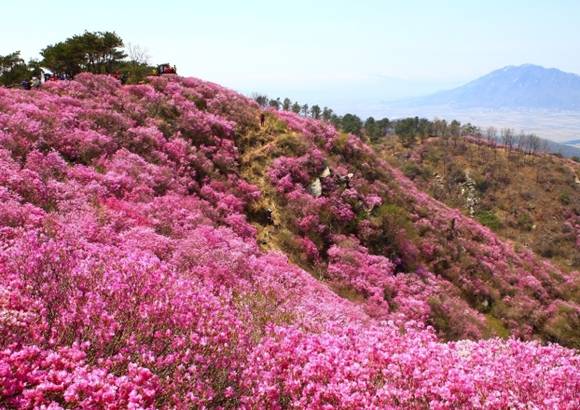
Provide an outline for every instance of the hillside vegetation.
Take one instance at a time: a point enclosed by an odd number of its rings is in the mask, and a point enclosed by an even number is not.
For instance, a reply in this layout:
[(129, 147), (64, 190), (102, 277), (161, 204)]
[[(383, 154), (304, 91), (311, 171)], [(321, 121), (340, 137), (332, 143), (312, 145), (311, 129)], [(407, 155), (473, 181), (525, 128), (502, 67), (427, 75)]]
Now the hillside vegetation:
[(532, 154), (502, 146), (494, 146), (479, 139), (465, 138), (454, 141), (438, 138), (431, 138), (409, 149), (405, 148), (394, 139), (386, 140), (379, 146), (385, 156), (392, 159), (419, 187), (450, 206), (460, 209), (489, 227), (501, 236), (528, 247), (541, 256), (551, 259), (567, 270), (580, 269), (580, 163), (553, 155), (541, 154)]
[(73, 81), (58, 81), (31, 91), (0, 89), (0, 345), (0, 408), (345, 408), (579, 408), (580, 381), (578, 275), (499, 238), (490, 229), (419, 190), (413, 182), (354, 135), (338, 132), (331, 124), (272, 109), (264, 111), (252, 101), (212, 83), (173, 76), (151, 78), (144, 84), (123, 86), (112, 77), (82, 73)]

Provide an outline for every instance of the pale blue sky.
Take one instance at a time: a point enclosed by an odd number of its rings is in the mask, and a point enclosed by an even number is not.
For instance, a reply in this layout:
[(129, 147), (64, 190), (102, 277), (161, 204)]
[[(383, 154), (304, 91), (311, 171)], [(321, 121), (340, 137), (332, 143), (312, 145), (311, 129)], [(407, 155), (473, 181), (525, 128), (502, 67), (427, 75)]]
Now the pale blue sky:
[(196, 76), (221, 83), (244, 92), (260, 91), (275, 95), (340, 102), (341, 95), (350, 104), (377, 98), (389, 99), (418, 94), (461, 83), (506, 65), (532, 63), (580, 73), (580, 1), (574, 0), (401, 1), (267, 1), (263, 0), (229, 1), (124, 1), (120, 0), (74, 1), (2, 1), (2, 25), (0, 29), (0, 55), (20, 48), (26, 58), (37, 56), (37, 51), (44, 46), (85, 30), (114, 30), (127, 41), (147, 48), (152, 63), (168, 61), (177, 65), (180, 74)]

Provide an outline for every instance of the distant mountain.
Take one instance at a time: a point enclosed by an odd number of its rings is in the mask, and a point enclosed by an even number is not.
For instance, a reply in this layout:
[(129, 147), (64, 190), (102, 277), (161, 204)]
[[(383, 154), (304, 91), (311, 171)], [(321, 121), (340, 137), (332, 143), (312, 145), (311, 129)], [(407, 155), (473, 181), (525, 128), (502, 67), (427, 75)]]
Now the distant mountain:
[(569, 142), (563, 143), (558, 143), (550, 140), (546, 140), (548, 145), (548, 151), (552, 153), (560, 154), (566, 157), (580, 157), (580, 140), (575, 140), (578, 142), (575, 144), (570, 144)]
[(491, 109), (539, 109), (580, 111), (580, 75), (564, 72), (554, 68), (547, 68), (530, 64), (519, 66), (508, 66), (497, 70), (457, 88), (436, 93), (426, 97), (410, 99), (404, 102), (411, 105), (445, 105), (457, 108), (468, 108), (479, 107)]
[(580, 139), (575, 139), (573, 140), (565, 141), (563, 144), (574, 147), (580, 149)]

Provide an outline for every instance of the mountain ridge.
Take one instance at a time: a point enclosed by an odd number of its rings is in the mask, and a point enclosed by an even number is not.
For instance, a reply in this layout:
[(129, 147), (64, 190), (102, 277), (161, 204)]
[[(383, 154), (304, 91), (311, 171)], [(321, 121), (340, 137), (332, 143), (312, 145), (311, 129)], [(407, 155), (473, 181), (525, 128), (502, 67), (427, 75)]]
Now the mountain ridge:
[(481, 107), (497, 109), (509, 109), (518, 108), (541, 109), (570, 110), (575, 111), (580, 109), (580, 75), (565, 72), (555, 68), (547, 68), (534, 64), (510, 65), (493, 71), (463, 85), (449, 90), (445, 90), (423, 97), (401, 100), (400, 103), (414, 105), (448, 105), (454, 107)]

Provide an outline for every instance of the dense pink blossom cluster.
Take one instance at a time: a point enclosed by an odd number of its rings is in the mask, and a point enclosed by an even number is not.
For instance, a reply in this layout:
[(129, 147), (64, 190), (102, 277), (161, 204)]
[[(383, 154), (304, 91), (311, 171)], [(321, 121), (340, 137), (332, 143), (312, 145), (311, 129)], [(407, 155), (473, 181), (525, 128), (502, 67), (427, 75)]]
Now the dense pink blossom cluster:
[[(396, 252), (370, 247), (378, 229), (375, 210), (381, 210), (398, 183), (418, 203), (449, 216), (453, 212), (414, 191), (411, 184), (393, 170), (390, 183), (369, 162), (354, 171), (334, 162), (339, 154), (366, 161), (373, 153), (355, 136), (340, 137), (331, 126), (289, 114), (279, 114), (308, 144), (307, 154), (276, 158), (267, 173), (310, 260), (325, 273), (322, 281), (290, 263), (281, 252), (263, 252), (256, 243), (257, 227), (248, 221), (248, 208), (264, 194), (241, 176), (239, 136), (248, 130), (256, 133), (259, 114), (256, 104), (222, 87), (195, 79), (153, 78), (147, 84), (123, 86), (111, 77), (82, 74), (73, 81), (56, 82), (29, 92), (0, 88), (0, 408), (315, 408), (579, 408), (580, 358), (575, 351), (560, 346), (510, 340), (443, 342), (428, 325), (433, 300), (450, 299), (438, 307), (482, 321), (481, 315), (460, 298), (454, 283), (420, 266), (402, 271), (409, 258), (442, 252), (441, 244), (415, 243), (401, 231)], [(548, 314), (578, 309), (573, 302), (560, 300), (548, 274), (533, 255), (521, 256), (470, 220), (459, 219), (459, 229), (483, 237), (478, 245), (465, 241), (492, 269), (524, 260), (530, 270), (527, 276), (516, 275), (509, 297), (519, 300), (532, 293), (530, 308), (544, 300)], [(316, 198), (307, 187), (313, 178), (330, 166), (332, 174), (322, 180), (322, 195)], [(416, 226), (448, 223), (433, 216), (413, 221)], [(344, 287), (354, 290), (362, 300), (339, 297)], [(457, 336), (476, 336), (469, 322)], [(509, 281), (507, 269), (498, 271), (498, 280)], [(527, 289), (522, 297), (516, 286)]]
[[(377, 328), (342, 327), (314, 335), (292, 328), (276, 328), (252, 354), (252, 360), (259, 364), (246, 370), (247, 382), (253, 394), (246, 399), (252, 406), (272, 408), (315, 408), (320, 409), (343, 408), (352, 409), (363, 408), (382, 409), (386, 408), (483, 409), (527, 408), (575, 408), (578, 404), (577, 385), (570, 383), (577, 370), (566, 353), (555, 354), (551, 349), (533, 343), (491, 341), (481, 342), (464, 341), (446, 344), (437, 343), (431, 333), (409, 327), (404, 334), (390, 323)], [(557, 396), (552, 394), (554, 386), (567, 385)]]

